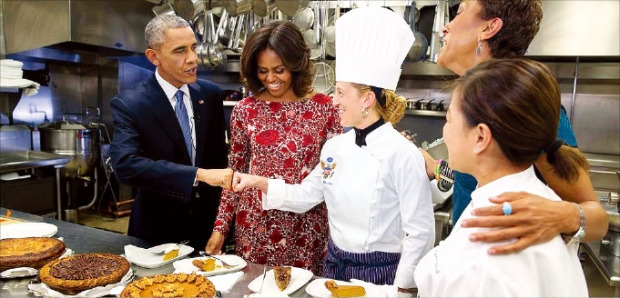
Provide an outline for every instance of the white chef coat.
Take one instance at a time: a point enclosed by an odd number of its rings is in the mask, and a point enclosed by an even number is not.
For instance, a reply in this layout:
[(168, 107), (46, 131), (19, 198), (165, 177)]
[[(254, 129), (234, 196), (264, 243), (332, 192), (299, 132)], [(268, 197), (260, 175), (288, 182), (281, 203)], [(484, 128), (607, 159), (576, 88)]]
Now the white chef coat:
[(286, 185), (284, 180), (270, 179), (268, 183), (268, 194), (263, 196), (263, 208), (303, 213), (325, 200), (327, 206), (331, 240), (340, 248), (348, 252), (365, 253), (378, 251), (402, 253), (393, 285), (403, 288), (415, 287), (413, 272), (420, 258), (433, 247), (434, 239), (434, 218), (431, 195), (423, 157), (417, 148), (394, 129), (391, 123), (386, 123), (366, 135), (367, 146), (358, 147), (355, 143), (355, 131), (351, 130), (327, 141), (321, 151), (320, 162), (310, 174), (298, 185)]
[(536, 177), (533, 165), (525, 171), (500, 178), (475, 190), (472, 194), (472, 200), (448, 237), (426, 255), (420, 262), (415, 273), (415, 279), (421, 297), (446, 297), (450, 296), (471, 297), (506, 297), (510, 296), (537, 297), (565, 297), (588, 296), (588, 292), (585, 279), (577, 254), (578, 244), (568, 246), (559, 235), (547, 242), (529, 247), (520, 252), (506, 255), (489, 255), (487, 251), (492, 246), (504, 243), (494, 243), (472, 242), (468, 240), (468, 236), (473, 233), (489, 231), (489, 228), (462, 228), (460, 224), (464, 218), (472, 218), (471, 211), (476, 208), (494, 205), (487, 199), (505, 192), (524, 191), (557, 201), (562, 200)]

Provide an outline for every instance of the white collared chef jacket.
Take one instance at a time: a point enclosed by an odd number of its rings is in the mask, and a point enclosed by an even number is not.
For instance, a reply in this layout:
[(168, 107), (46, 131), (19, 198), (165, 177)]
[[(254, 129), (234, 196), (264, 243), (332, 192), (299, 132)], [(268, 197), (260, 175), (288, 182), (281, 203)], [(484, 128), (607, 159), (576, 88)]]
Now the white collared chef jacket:
[(385, 123), (367, 135), (366, 140), (367, 146), (358, 147), (355, 143), (355, 131), (351, 130), (327, 141), (321, 151), (320, 162), (310, 174), (298, 185), (286, 185), (282, 179), (269, 179), (267, 195), (263, 195), (263, 209), (276, 209), (301, 213), (306, 211), (324, 201), (327, 206), (331, 238), (338, 247), (346, 251), (357, 253), (380, 252), (402, 253), (393, 285), (403, 288), (415, 287), (413, 273), (421, 257), (432, 248), (434, 241), (434, 218), (431, 195), (423, 157), (417, 148), (394, 129), (391, 123)]
[(461, 228), (460, 223), (467, 218), (472, 218), (471, 211), (476, 208), (494, 205), (487, 199), (505, 192), (526, 191), (558, 202), (560, 198), (536, 177), (533, 166), (524, 171), (503, 177), (481, 187), (472, 192), (472, 200), (448, 237), (432, 250), (421, 260), (415, 273), (415, 279), (421, 297), (581, 297), (589, 296), (584, 275), (577, 253), (578, 245), (567, 245), (559, 235), (547, 242), (529, 247), (520, 252), (506, 255), (489, 255), (487, 251), (492, 246), (508, 243), (494, 243), (472, 242), (467, 239), (470, 234), (489, 231), (489, 228)]

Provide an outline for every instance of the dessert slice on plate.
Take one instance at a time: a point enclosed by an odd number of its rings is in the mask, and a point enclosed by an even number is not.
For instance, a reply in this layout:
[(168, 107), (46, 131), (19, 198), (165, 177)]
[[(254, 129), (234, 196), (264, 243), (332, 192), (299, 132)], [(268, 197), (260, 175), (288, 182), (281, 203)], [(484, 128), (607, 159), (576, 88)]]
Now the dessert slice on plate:
[(280, 291), (284, 291), (288, 286), (291, 280), (291, 276), (292, 268), (288, 266), (274, 266), (273, 269), (274, 274), (275, 282), (277, 286)]

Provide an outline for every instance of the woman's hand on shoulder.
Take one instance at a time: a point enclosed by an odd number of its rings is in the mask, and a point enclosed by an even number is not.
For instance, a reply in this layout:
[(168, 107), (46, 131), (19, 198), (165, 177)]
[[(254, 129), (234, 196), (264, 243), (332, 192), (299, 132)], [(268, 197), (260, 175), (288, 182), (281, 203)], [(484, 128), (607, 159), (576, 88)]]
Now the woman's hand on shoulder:
[[(565, 201), (554, 201), (526, 192), (517, 192), (515, 193), (504, 193), (497, 197), (493, 197), (488, 200), (499, 205), (474, 209), (471, 213), (477, 217), (462, 220), (461, 227), (476, 227), (499, 228), (488, 232), (474, 233), (469, 236), (470, 241), (483, 242), (499, 242), (517, 238), (517, 241), (502, 245), (492, 246), (487, 253), (494, 255), (516, 253), (532, 245), (548, 241), (562, 232), (560, 223), (571, 217), (573, 208), (564, 208), (563, 204), (573, 204)], [(509, 202), (512, 207), (512, 215), (504, 215), (502, 208), (503, 202)]]

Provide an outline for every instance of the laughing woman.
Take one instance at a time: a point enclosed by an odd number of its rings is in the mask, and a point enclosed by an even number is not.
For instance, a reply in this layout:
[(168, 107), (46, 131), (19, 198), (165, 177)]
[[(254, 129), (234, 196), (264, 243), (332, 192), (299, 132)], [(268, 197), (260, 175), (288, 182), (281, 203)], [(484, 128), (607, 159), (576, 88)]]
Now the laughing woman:
[(434, 240), (434, 220), (428, 181), (424, 168), (424, 159), (412, 143), (403, 138), (392, 126), (403, 117), (406, 100), (394, 94), (400, 75), (402, 62), (413, 42), (413, 34), (403, 19), (387, 9), (374, 6), (351, 10), (336, 22), (336, 51), (339, 58), (336, 68), (336, 91), (333, 102), (340, 115), (341, 125), (353, 127), (350, 131), (328, 140), (321, 151), (320, 162), (300, 184), (285, 184), (286, 180), (274, 179), (237, 173), (233, 180), (235, 191), (255, 187), (262, 191), (262, 205), (265, 210), (276, 209), (302, 213), (323, 202), (327, 204), (329, 224), (329, 243), (323, 276), (340, 280), (358, 279), (377, 284), (393, 284), (403, 291), (414, 288), (413, 273), (420, 258), (432, 247)]
[[(491, 200), (496, 203), (511, 201), (514, 207), (514, 216), (510, 217), (495, 216), (502, 211), (499, 206), (472, 210), (477, 217), (459, 221), (459, 217), (471, 200), (470, 194), (476, 188), (477, 182), (472, 176), (455, 171), (455, 179), (453, 201), (453, 224), (465, 227), (491, 227), (500, 228), (481, 233), (473, 233), (470, 239), (474, 241), (499, 242), (509, 239), (519, 239), (504, 245), (494, 245), (489, 248), (490, 254), (504, 254), (516, 252), (535, 244), (548, 241), (559, 234), (570, 236), (579, 241), (594, 241), (602, 238), (607, 231), (607, 216), (595, 193), (587, 171), (577, 168), (577, 177), (571, 184), (557, 176), (543, 154), (535, 163), (536, 168), (547, 183), (564, 201), (551, 201), (526, 191), (518, 192), (507, 192)], [(495, 58), (512, 58), (523, 57), (530, 43), (538, 31), (543, 12), (541, 0), (462, 0), (455, 18), (443, 28), (443, 46), (438, 59), (438, 64), (462, 75), (469, 69), (482, 62)], [(571, 146), (577, 146), (572, 128), (563, 108), (557, 116), (558, 137)], [(438, 162), (425, 152), (428, 176), (432, 176)], [(584, 215), (579, 214), (581, 208)]]
[[(274, 21), (264, 25), (248, 37), (240, 59), (242, 81), (253, 94), (238, 103), (232, 111), (230, 123), (231, 133), (229, 167), (236, 171), (282, 179), (288, 183), (299, 183), (319, 161), (319, 153), (326, 140), (341, 132), (341, 127), (338, 123), (338, 116), (329, 96), (314, 92), (312, 86), (314, 67), (310, 59), (310, 51), (297, 27), (291, 21)], [(220, 251), (235, 219), (234, 233), (236, 254), (251, 262), (269, 265), (294, 266), (310, 270), (320, 276), (327, 243), (327, 212), (325, 204), (320, 204), (303, 214), (274, 210), (263, 211), (261, 207), (260, 194), (255, 188), (238, 193), (228, 190), (223, 191), (213, 233), (206, 247), (206, 251), (213, 254)]]

